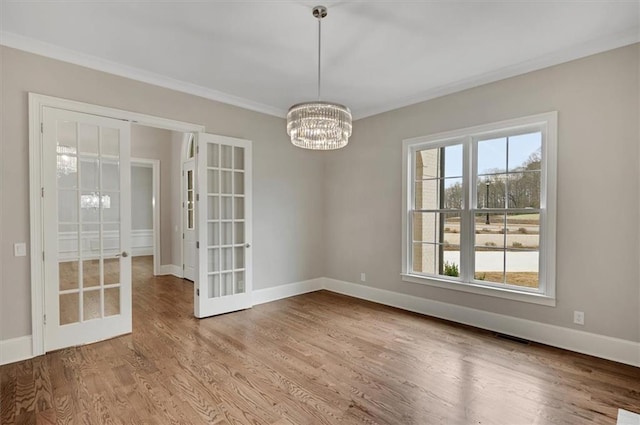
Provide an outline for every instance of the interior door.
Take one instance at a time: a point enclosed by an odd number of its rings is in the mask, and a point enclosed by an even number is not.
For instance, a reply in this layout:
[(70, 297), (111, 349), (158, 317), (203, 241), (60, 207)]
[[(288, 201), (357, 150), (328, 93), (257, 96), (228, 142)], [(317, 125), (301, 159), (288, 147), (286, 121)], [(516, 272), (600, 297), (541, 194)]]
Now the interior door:
[(195, 280), (196, 246), (195, 198), (195, 159), (184, 162), (183, 171), (183, 197), (184, 201), (183, 206), (183, 251), (184, 255), (183, 272), (183, 278), (193, 281)]
[(45, 351), (98, 341), (132, 332), (132, 310), (130, 239), (131, 230), (130, 183), (130, 131), (129, 122), (52, 108), (44, 108), (42, 128), (43, 158), (44, 253)]
[(251, 258), (251, 141), (199, 133), (197, 141), (198, 150), (197, 159), (197, 229), (198, 271), (197, 280), (194, 286), (195, 293), (194, 312), (196, 317), (206, 317), (252, 307), (251, 293), (252, 289)]

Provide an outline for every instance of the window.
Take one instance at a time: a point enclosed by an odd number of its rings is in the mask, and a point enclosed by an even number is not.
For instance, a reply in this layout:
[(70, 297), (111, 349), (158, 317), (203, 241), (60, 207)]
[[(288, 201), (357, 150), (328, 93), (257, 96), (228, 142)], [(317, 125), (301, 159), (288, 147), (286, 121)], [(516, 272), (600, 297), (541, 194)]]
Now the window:
[(187, 204), (186, 202), (187, 210), (187, 230), (194, 230), (194, 205), (195, 207), (194, 198), (194, 181), (193, 170), (187, 170)]
[(195, 157), (195, 151), (194, 134), (189, 134), (186, 136), (190, 139), (188, 140), (187, 155), (187, 159), (190, 159)]
[(471, 292), (549, 305), (555, 305), (555, 248), (556, 112), (544, 114), (404, 141), (403, 150), (403, 207), (403, 280)]

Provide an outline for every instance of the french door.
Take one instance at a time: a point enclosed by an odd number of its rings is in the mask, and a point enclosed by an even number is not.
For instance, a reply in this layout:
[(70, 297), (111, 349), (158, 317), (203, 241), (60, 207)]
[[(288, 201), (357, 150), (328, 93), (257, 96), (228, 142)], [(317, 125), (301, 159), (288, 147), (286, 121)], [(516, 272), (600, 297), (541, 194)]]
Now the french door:
[(128, 122), (104, 117), (45, 107), (43, 111), (42, 134), (43, 169), (43, 221), (44, 253), (45, 351), (98, 341), (132, 332), (132, 321), (130, 235), (131, 231), (130, 188), (130, 130)]
[(183, 277), (191, 281), (195, 281), (196, 266), (196, 246), (195, 199), (195, 159), (190, 159), (183, 164), (183, 262)]
[(197, 161), (197, 226), (198, 274), (194, 289), (195, 293), (194, 312), (195, 316), (201, 318), (248, 308), (252, 306), (251, 293), (252, 289), (251, 258), (251, 141), (199, 133), (197, 143), (198, 148)]

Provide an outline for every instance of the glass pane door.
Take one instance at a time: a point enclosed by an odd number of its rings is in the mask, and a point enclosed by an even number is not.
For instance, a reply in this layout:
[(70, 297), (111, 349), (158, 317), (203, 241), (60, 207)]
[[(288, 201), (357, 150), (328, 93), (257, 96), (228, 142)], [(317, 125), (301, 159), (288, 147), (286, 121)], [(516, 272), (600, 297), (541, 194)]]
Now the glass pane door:
[(50, 349), (92, 341), (120, 334), (126, 326), (115, 326), (109, 331), (101, 321), (114, 317), (123, 324), (130, 321), (130, 267), (128, 230), (130, 226), (129, 185), (124, 183), (129, 179), (129, 141), (128, 124), (121, 121), (64, 111), (45, 108), (43, 139), (45, 144), (45, 174), (52, 178), (45, 183), (45, 193), (56, 194), (45, 198), (45, 208), (51, 206), (57, 214), (47, 215), (45, 226), (45, 259), (45, 270), (57, 269), (53, 275), (58, 279), (46, 279), (48, 327), (46, 346)]
[(237, 294), (245, 292), (245, 271), (244, 262), (245, 254), (244, 225), (244, 148), (211, 143), (207, 147), (208, 154), (207, 173), (209, 182), (207, 195), (210, 208), (210, 217), (206, 220), (210, 236), (207, 248), (209, 260), (208, 265), (208, 283), (209, 287), (208, 296), (211, 298)]
[[(250, 193), (247, 189), (250, 184), (250, 145), (248, 141), (208, 135), (200, 135), (200, 156), (198, 161), (200, 184), (200, 195), (204, 198), (200, 208), (202, 224), (199, 240), (201, 253), (201, 277), (198, 296), (203, 307), (198, 317), (226, 312), (250, 306), (250, 287), (248, 283), (250, 259), (248, 253), (250, 249), (249, 238), (249, 217)], [(222, 299), (226, 301), (218, 303), (214, 301)]]

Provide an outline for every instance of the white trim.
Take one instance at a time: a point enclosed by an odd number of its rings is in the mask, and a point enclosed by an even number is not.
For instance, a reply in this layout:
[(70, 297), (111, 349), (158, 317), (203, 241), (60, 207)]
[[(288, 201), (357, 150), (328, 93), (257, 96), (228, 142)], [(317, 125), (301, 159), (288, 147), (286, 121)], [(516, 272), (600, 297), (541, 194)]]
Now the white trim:
[(154, 252), (152, 247), (132, 247), (132, 252), (131, 256), (133, 257), (146, 256), (153, 256)]
[(287, 111), (282, 109), (244, 98), (158, 74), (141, 69), (125, 65), (37, 40), (13, 33), (2, 31), (0, 35), (0, 44), (13, 48), (73, 64), (165, 88), (197, 96), (254, 111), (282, 118), (286, 116)]
[(521, 75), (571, 61), (640, 42), (640, 36), (636, 28), (605, 39), (593, 40), (582, 44), (582, 45), (547, 54), (521, 63), (508, 66), (479, 75), (457, 81), (443, 86), (437, 87), (417, 95), (394, 100), (379, 106), (358, 109), (353, 114), (354, 121), (393, 110), (424, 102), (433, 99)]
[[(200, 198), (201, 202), (196, 202), (196, 239), (197, 243), (196, 272), (194, 283), (194, 315), (198, 318), (202, 318), (230, 312), (251, 307), (253, 286), (252, 281), (252, 252), (251, 248), (252, 238), (252, 141), (248, 140), (205, 133), (200, 132), (196, 137), (197, 155), (196, 162), (196, 199)], [(209, 189), (209, 169), (216, 170), (225, 170), (222, 166), (222, 154), (216, 166), (209, 167), (208, 160), (209, 148), (220, 149), (225, 146), (236, 148), (242, 148), (244, 152), (243, 180), (244, 184), (244, 279), (244, 291), (230, 295), (216, 296), (209, 290), (216, 291), (209, 284), (209, 272), (222, 272), (223, 270), (209, 270), (209, 248), (221, 248), (220, 240), (209, 242), (208, 218), (209, 214), (209, 195), (221, 198), (222, 191), (220, 186)], [(231, 199), (232, 203), (231, 217), (235, 217), (234, 213), (235, 209), (234, 202), (236, 196), (234, 176), (232, 183)], [(234, 247), (232, 253), (232, 267), (225, 272), (236, 273)], [(235, 236), (234, 224), (232, 225), (232, 240)], [(236, 154), (232, 154), (233, 162)], [(235, 170), (235, 162), (231, 166)], [(218, 208), (222, 207), (221, 200)], [(235, 218), (231, 221), (236, 224)], [(218, 219), (223, 219), (221, 214)]]
[(140, 256), (145, 256), (154, 255), (154, 244), (153, 246), (154, 230), (152, 229), (139, 229), (131, 231), (131, 249), (133, 257)]
[[(139, 229), (131, 231), (131, 256), (143, 256), (153, 255), (153, 229)], [(78, 259), (78, 232), (59, 232), (58, 237), (59, 255), (58, 259), (71, 261)], [(97, 258), (99, 257), (99, 242), (100, 232), (96, 231), (83, 232), (83, 242), (87, 243), (83, 247), (84, 259), (90, 258), (90, 252), (94, 252)], [(103, 239), (103, 243), (109, 247), (104, 249), (111, 254), (115, 254), (119, 252), (119, 230), (102, 231)], [(113, 245), (108, 242), (117, 242)], [(98, 248), (94, 248), (97, 243)]]
[(532, 341), (605, 359), (640, 367), (640, 342), (636, 342), (543, 323), (427, 299), (329, 278), (319, 278), (257, 290), (253, 294), (253, 303), (256, 305), (320, 290), (325, 290), (422, 314), (472, 326), (483, 329), (515, 336)]
[[(196, 134), (189, 132), (190, 133), (185, 132), (182, 137), (181, 147), (180, 170), (180, 218), (179, 222), (180, 228), (180, 235), (182, 235), (180, 246), (180, 262), (182, 265), (181, 272), (182, 278), (185, 278), (184, 268), (185, 266), (185, 234), (186, 230), (185, 225), (186, 192), (185, 185), (185, 162), (188, 155), (187, 152), (189, 142), (196, 144)], [(188, 160), (193, 160), (194, 166), (193, 170), (194, 176), (194, 184), (193, 193), (195, 197), (197, 193), (197, 189), (195, 186), (198, 177), (196, 167), (197, 156), (195, 153), (195, 145), (194, 148), (194, 157)], [(197, 228), (198, 224), (196, 218), (197, 203), (194, 198), (194, 227), (195, 237), (197, 241), (198, 232)], [(195, 257), (194, 260), (194, 274), (197, 273), (197, 262)], [(195, 256), (197, 257), (197, 248)], [(195, 275), (194, 279), (191, 281), (195, 281)]]
[(324, 278), (323, 288), (330, 291), (418, 313), (513, 336), (572, 351), (640, 367), (640, 343), (586, 332), (514, 317), (432, 300), (370, 287), (362, 285), (328, 278)]
[(182, 267), (177, 265), (169, 264), (171, 265), (160, 265), (159, 268), (157, 275), (172, 275), (178, 278), (182, 279), (183, 277), (182, 271)]
[(640, 414), (635, 413), (622, 409), (618, 409), (618, 413), (616, 425), (640, 425)]
[(29, 97), (29, 158), (30, 214), (30, 255), (32, 335), (33, 356), (44, 354), (44, 272), (43, 219), (44, 215), (42, 198), (40, 192), (43, 187), (42, 176), (42, 150), (40, 126), (43, 121), (42, 112), (45, 105), (44, 102), (39, 102), (30, 92)]
[(556, 302), (555, 298), (536, 293), (528, 293), (521, 291), (511, 290), (507, 288), (493, 287), (446, 279), (441, 279), (431, 276), (416, 276), (409, 274), (402, 274), (402, 280), (408, 282), (432, 286), (447, 289), (500, 298), (548, 306), (556, 306)]
[[(181, 251), (181, 256), (183, 267), (183, 277), (190, 280), (195, 281), (196, 279), (195, 275), (197, 270), (196, 259), (198, 255), (198, 251), (195, 247), (196, 241), (198, 234), (198, 224), (196, 218), (196, 199), (193, 199), (193, 215), (192, 228), (188, 229), (188, 202), (187, 195), (188, 171), (192, 171), (193, 195), (195, 198), (197, 191), (195, 185), (197, 177), (196, 160), (195, 156), (187, 160), (182, 159), (180, 183), (181, 193), (180, 223), (182, 236)], [(193, 274), (188, 276), (187, 269), (187, 254), (193, 255), (192, 262)], [(192, 244), (193, 248), (191, 249), (187, 246), (188, 242)], [(187, 237), (188, 234), (193, 239), (189, 241)], [(186, 136), (192, 133), (185, 133)]]
[[(138, 124), (175, 131), (188, 132), (197, 132), (204, 131), (204, 126), (153, 116), (48, 96), (33, 93), (29, 93), (29, 149), (30, 239), (31, 303), (33, 350), (33, 356), (44, 354), (44, 293), (43, 286), (44, 282), (43, 251), (43, 220), (44, 214), (41, 190), (43, 186), (41, 169), (42, 165), (42, 154), (40, 125), (43, 121), (42, 110), (47, 107), (62, 109), (130, 121), (134, 121)], [(160, 227), (154, 222), (155, 229)], [(160, 246), (158, 238), (156, 245)]]
[[(286, 117), (286, 110), (190, 83), (182, 81), (86, 54), (6, 31), (0, 31), (0, 44), (39, 55), (162, 87), (282, 118)], [(450, 84), (434, 88), (420, 94), (390, 101), (382, 105), (356, 110), (353, 114), (354, 120), (364, 118), (483, 85), (556, 65), (610, 50), (640, 42), (640, 36), (636, 30), (629, 30), (604, 39), (592, 40), (581, 45), (548, 54), (520, 63), (504, 67), (500, 69), (457, 81)]]
[[(555, 274), (556, 268), (556, 253), (557, 141), (557, 111), (549, 112), (412, 138), (403, 140), (402, 147), (402, 218), (401, 274), (403, 281), (434, 286), (442, 288), (550, 306), (555, 306), (556, 288)], [(473, 242), (470, 236), (474, 230), (468, 226), (474, 221), (473, 214), (483, 210), (475, 209), (476, 185), (470, 182), (476, 178), (477, 168), (475, 151), (477, 140), (484, 137), (496, 137), (531, 130), (535, 128), (542, 132), (542, 165), (540, 191), (540, 221), (539, 272), (540, 287), (529, 291), (512, 286), (504, 287), (475, 280), (468, 272), (474, 269)], [(440, 148), (454, 144), (463, 144), (463, 182), (465, 207), (459, 211), (463, 216), (460, 243), (461, 265), (461, 278), (449, 278), (445, 276), (421, 275), (413, 272), (411, 245), (413, 230), (410, 216), (413, 210), (415, 172), (412, 162), (416, 151), (425, 148)]]
[[(401, 309), (514, 336), (568, 350), (631, 365), (640, 367), (640, 342), (636, 342), (533, 321), (408, 295), (329, 278), (317, 278), (253, 291), (253, 306), (324, 289), (333, 292)], [(12, 340), (0, 341), (2, 352), (1, 363), (36, 357), (28, 355), (30, 348), (25, 348), (32, 336), (26, 336)], [(168, 265), (163, 267), (168, 270), (178, 266)], [(13, 360), (9, 360), (10, 355), (14, 355)], [(13, 346), (10, 351), (4, 348)]]
[(254, 290), (252, 299), (253, 305), (257, 305), (291, 297), (303, 294), (317, 291), (323, 289), (325, 278), (318, 278), (309, 280), (281, 285), (257, 290)]
[(34, 106), (55, 108), (101, 116), (120, 120), (129, 121), (138, 125), (151, 127), (180, 132), (193, 132), (204, 131), (205, 127), (201, 125), (180, 121), (134, 112), (71, 100), (33, 93), (29, 93), (29, 101), (34, 103)]
[(30, 335), (11, 339), (4, 340), (0, 340), (0, 365), (3, 365), (20, 361), (32, 358), (32, 338)]

